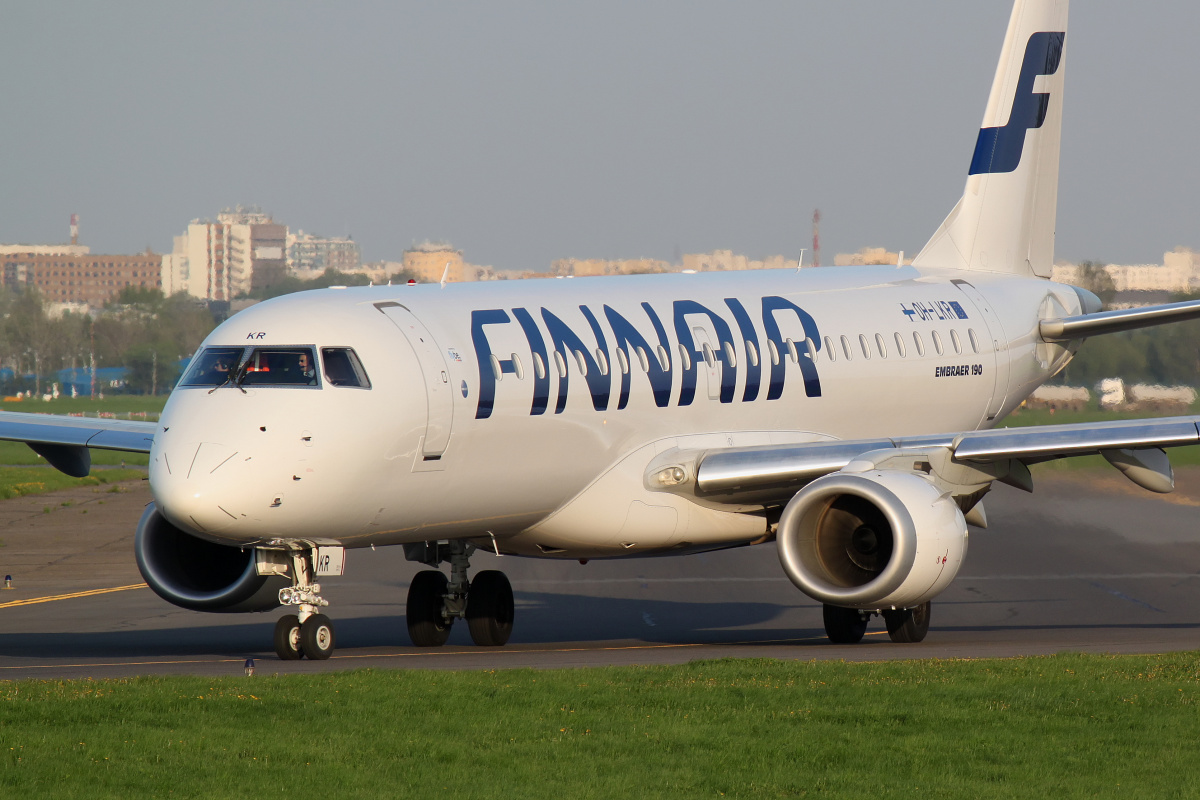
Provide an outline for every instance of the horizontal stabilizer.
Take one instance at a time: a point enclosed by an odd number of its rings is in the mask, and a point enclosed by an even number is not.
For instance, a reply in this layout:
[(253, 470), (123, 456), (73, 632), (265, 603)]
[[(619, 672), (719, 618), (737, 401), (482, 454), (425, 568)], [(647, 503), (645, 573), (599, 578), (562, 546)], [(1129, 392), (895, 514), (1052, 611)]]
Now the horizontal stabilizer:
[(1200, 318), (1200, 301), (1186, 301), (1177, 303), (1118, 310), (1045, 320), (1040, 323), (1040, 334), (1044, 341), (1058, 342), (1123, 331)]

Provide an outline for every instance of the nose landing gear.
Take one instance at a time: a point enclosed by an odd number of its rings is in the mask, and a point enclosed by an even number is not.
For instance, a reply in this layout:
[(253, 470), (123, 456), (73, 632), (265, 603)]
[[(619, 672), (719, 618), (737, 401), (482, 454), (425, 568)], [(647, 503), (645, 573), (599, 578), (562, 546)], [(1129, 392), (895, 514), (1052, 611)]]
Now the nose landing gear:
[(452, 566), (449, 580), (437, 569), (418, 571), (410, 584), (407, 601), (406, 618), (410, 638), (416, 647), (436, 647), (445, 644), (455, 619), (465, 618), (473, 642), (480, 646), (503, 646), (511, 635), (514, 617), (514, 599), (510, 583), (502, 571), (488, 570), (480, 572), (468, 583), (469, 558), (476, 548), (467, 542), (451, 541), (447, 542), (428, 542), (405, 546), (406, 558), (434, 567), (447, 560)]
[(331, 620), (316, 609), (329, 606), (329, 602), (320, 596), (320, 584), (311, 582), (313, 555), (311, 549), (291, 553), (291, 572), (294, 584), (279, 591), (279, 600), (282, 605), (298, 605), (298, 614), (286, 614), (277, 621), (274, 633), (275, 650), (281, 660), (297, 660), (306, 655), (310, 660), (325, 660), (332, 655), (335, 644), (335, 636)]

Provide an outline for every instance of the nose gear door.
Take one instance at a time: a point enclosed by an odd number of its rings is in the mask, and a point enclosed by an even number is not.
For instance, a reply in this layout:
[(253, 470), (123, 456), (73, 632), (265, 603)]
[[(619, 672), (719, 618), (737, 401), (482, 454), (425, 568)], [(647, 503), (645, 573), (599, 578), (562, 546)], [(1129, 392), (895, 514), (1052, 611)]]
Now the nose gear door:
[(376, 308), (400, 329), (412, 347), (417, 357), (424, 380), (428, 410), (425, 436), (422, 441), (421, 461), (427, 464), (439, 462), (447, 447), (453, 425), (453, 394), (451, 389), (448, 365), (437, 342), (427, 328), (410, 310), (395, 302), (375, 303)]

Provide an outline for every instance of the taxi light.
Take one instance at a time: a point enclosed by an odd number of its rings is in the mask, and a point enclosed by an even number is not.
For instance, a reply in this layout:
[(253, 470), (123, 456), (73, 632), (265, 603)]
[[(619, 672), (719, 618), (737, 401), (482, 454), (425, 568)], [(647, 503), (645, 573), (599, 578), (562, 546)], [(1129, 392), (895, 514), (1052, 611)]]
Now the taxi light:
[(661, 470), (655, 475), (655, 479), (658, 484), (662, 486), (676, 486), (685, 482), (687, 478), (687, 472), (682, 466), (670, 466)]

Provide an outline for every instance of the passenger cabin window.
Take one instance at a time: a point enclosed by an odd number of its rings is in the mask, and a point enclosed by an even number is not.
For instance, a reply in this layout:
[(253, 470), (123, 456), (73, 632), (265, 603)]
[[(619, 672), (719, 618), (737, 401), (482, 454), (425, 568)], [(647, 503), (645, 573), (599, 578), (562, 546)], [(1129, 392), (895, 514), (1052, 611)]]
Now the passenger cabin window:
[(630, 366), (628, 358), (623, 349), (617, 347), (616, 355), (620, 372), (624, 375), (629, 374), (630, 370)]
[(243, 347), (209, 347), (204, 350), (189, 363), (188, 372), (180, 382), (180, 386), (207, 386), (212, 387), (221, 385), (228, 381), (232, 370), (236, 375), (236, 369), (244, 352)]
[(925, 352), (924, 343), (919, 332), (915, 331), (913, 333), (913, 338), (917, 353), (920, 356), (924, 356)]
[(239, 371), (238, 384), (244, 386), (318, 386), (318, 381), (313, 348), (306, 346), (296, 347), (262, 347), (254, 349)]
[(641, 368), (644, 373), (648, 373), (650, 370), (650, 366), (649, 357), (644, 347), (637, 347), (636, 351)]
[(746, 339), (745, 346), (750, 367), (758, 367), (759, 363), (758, 351), (754, 343)]
[(325, 380), (332, 386), (366, 388), (371, 388), (369, 378), (354, 350), (350, 348), (340, 347), (326, 347), (321, 350)]
[(895, 332), (894, 337), (898, 354), (902, 358), (906, 358), (906, 351), (903, 338), (899, 332)]

